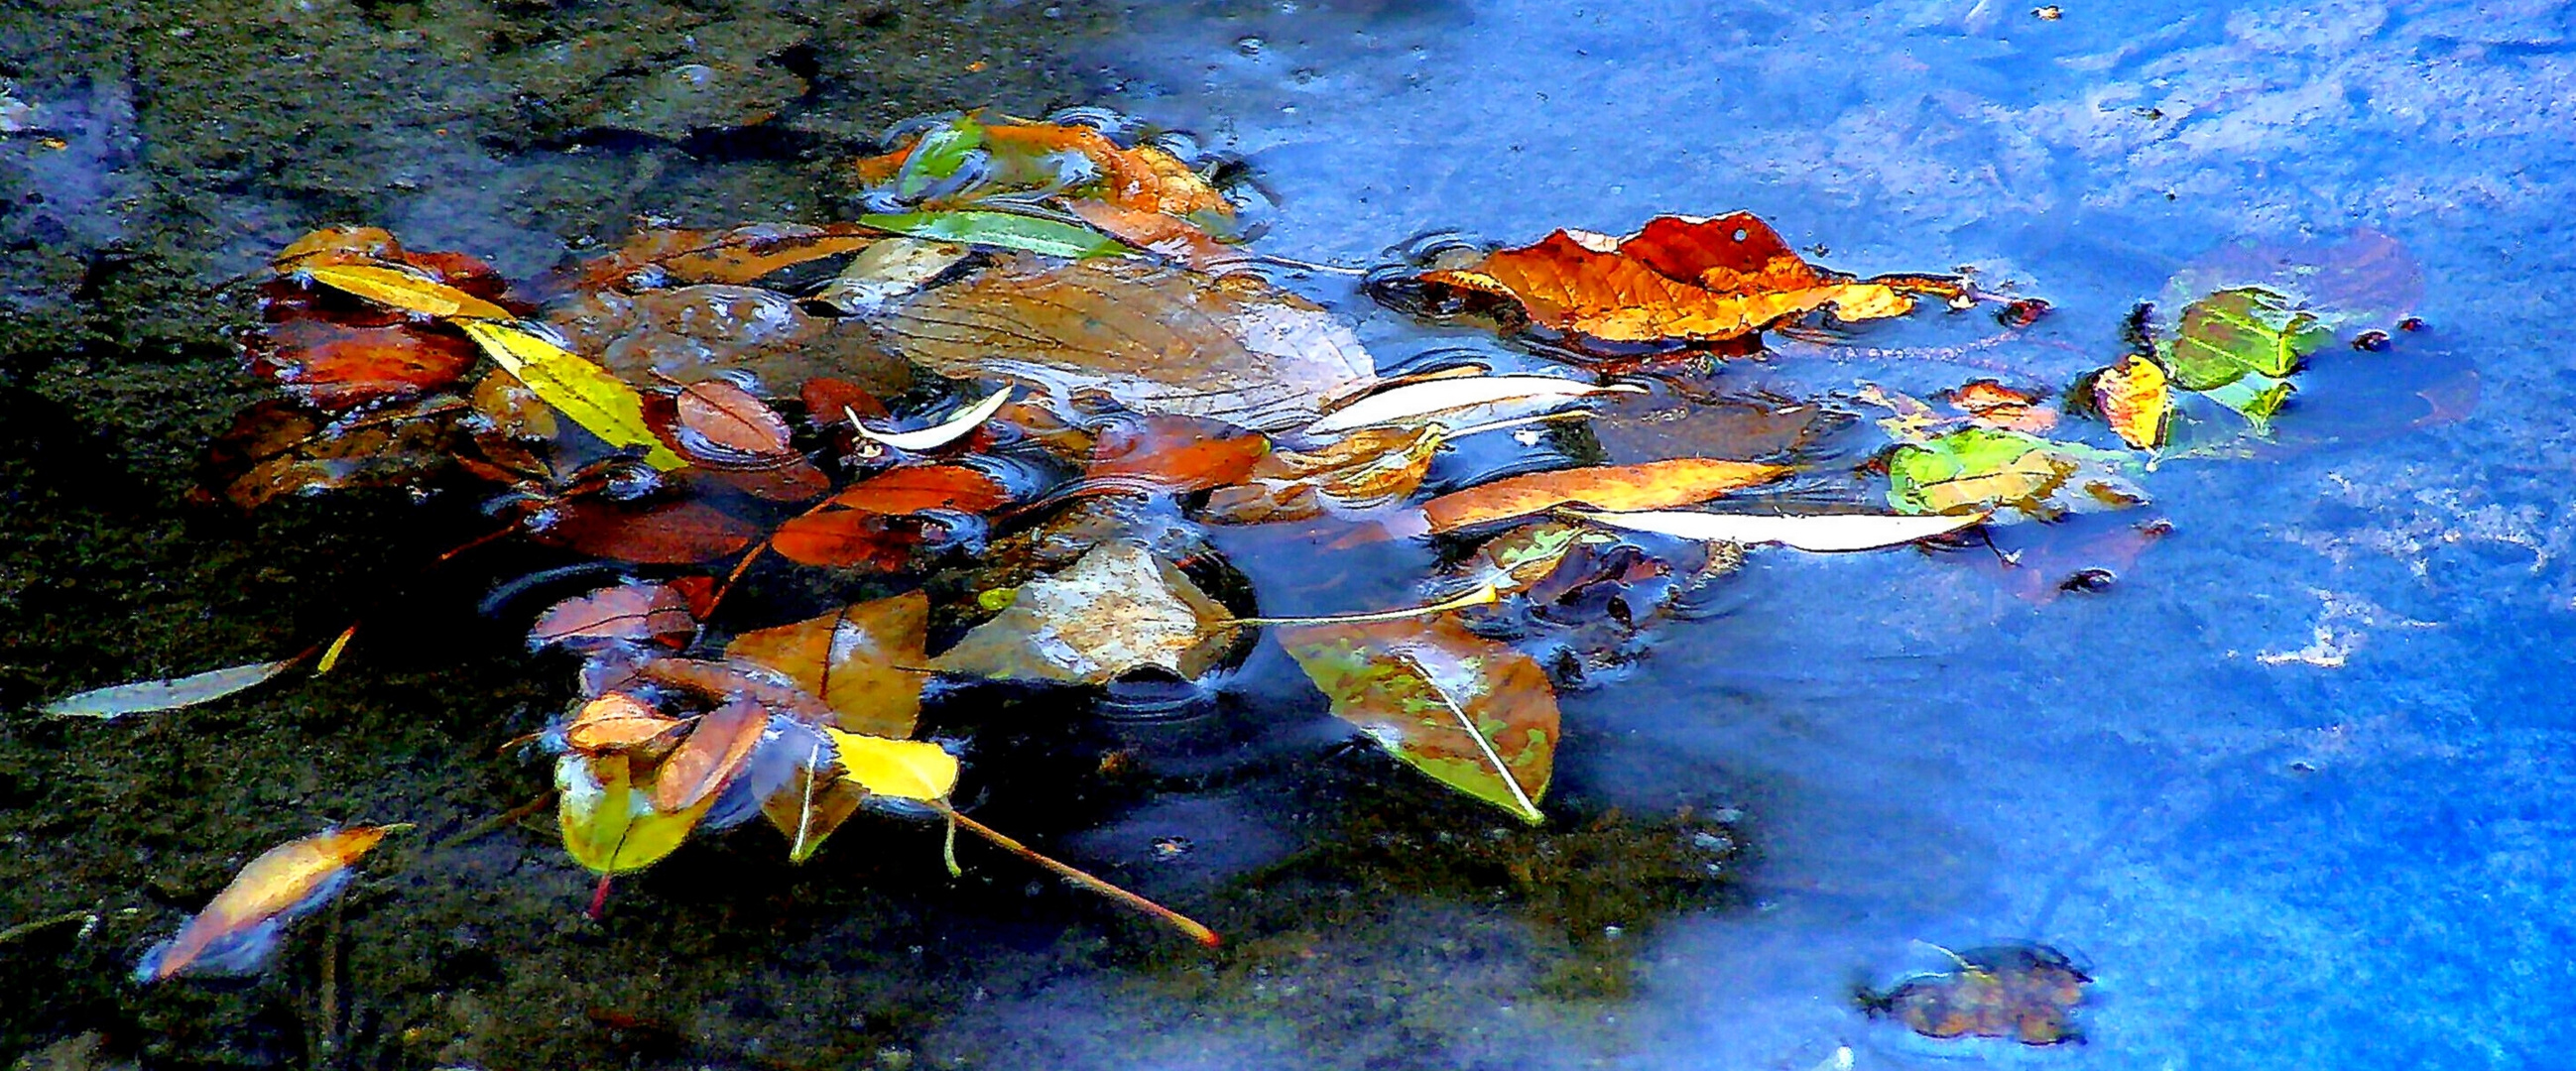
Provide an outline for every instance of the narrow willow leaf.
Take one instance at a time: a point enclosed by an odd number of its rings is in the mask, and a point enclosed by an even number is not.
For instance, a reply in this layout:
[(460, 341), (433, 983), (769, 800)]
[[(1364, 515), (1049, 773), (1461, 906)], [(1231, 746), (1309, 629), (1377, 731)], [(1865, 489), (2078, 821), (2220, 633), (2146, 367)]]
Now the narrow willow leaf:
[(1902, 545), (1968, 528), (1984, 521), (1987, 514), (1945, 515), (1822, 514), (1797, 516), (1713, 513), (1689, 511), (1597, 512), (1567, 509), (1566, 514), (1605, 526), (1670, 535), (1686, 539), (1729, 542), (1746, 545), (1774, 543), (1809, 552), (1867, 551)]
[(516, 318), (507, 310), (466, 292), (401, 268), (342, 264), (316, 265), (301, 269), (315, 281), (403, 311), (434, 318), (466, 318), (506, 321)]
[(1538, 375), (1498, 375), (1429, 380), (1392, 387), (1363, 397), (1323, 417), (1306, 428), (1307, 435), (1330, 436), (1366, 427), (1425, 420), (1446, 412), (1502, 403), (1568, 403), (1585, 396), (1610, 393), (1643, 393), (1645, 388), (1630, 384), (1596, 385), (1559, 377)]
[(253, 860), (174, 936), (147, 951), (136, 972), (137, 981), (156, 982), (188, 970), (216, 973), (247, 973), (263, 964), (286, 923), (326, 902), (349, 882), (348, 867), (375, 847), (390, 832), (406, 826), (361, 826), (330, 830), (273, 847)]
[(59, 717), (87, 717), (110, 719), (129, 714), (181, 709), (226, 697), (269, 680), (303, 660), (301, 655), (289, 659), (224, 668), (178, 678), (133, 683), (92, 690), (63, 698), (42, 708), (42, 713)]
[(858, 434), (870, 440), (900, 449), (917, 452), (933, 450), (962, 438), (984, 423), (1013, 400), (1017, 390), (1007, 387), (962, 410), (932, 427), (906, 432), (881, 433), (868, 428), (853, 417), (850, 422)]
[(1017, 213), (985, 210), (960, 210), (956, 211), (870, 214), (860, 216), (859, 223), (904, 235), (1018, 250), (1066, 258), (1083, 258), (1126, 255), (1135, 251), (1123, 244), (1085, 227)]
[(641, 396), (635, 389), (605, 369), (519, 326), (467, 319), (459, 324), (486, 353), (540, 398), (613, 447), (647, 447), (645, 461), (659, 472), (685, 467), (687, 462), (658, 439), (644, 421)]

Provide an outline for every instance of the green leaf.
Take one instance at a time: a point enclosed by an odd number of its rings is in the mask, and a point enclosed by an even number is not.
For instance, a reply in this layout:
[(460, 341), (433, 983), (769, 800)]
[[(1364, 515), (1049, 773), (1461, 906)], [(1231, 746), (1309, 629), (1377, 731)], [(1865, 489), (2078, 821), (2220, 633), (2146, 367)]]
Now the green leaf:
[(712, 796), (676, 813), (658, 811), (650, 802), (650, 792), (637, 792), (632, 784), (628, 756), (619, 753), (590, 757), (570, 753), (559, 757), (556, 774), (560, 824), (567, 851), (591, 871), (607, 875), (641, 869), (668, 855), (684, 841), (713, 803)]
[(188, 707), (229, 696), (268, 680), (303, 660), (301, 655), (290, 659), (224, 668), (173, 679), (138, 682), (87, 691), (60, 699), (42, 708), (42, 714), (60, 717), (91, 717), (107, 720), (127, 714), (163, 711)]
[(2179, 385), (2192, 391), (2207, 391), (2255, 374), (2277, 379), (2290, 376), (2307, 356), (2332, 339), (2331, 332), (2312, 314), (2292, 307), (2288, 298), (2267, 289), (2248, 287), (2217, 292), (2192, 303), (2183, 311), (2175, 339), (2161, 349), (2163, 361)]
[(2126, 455), (2004, 430), (1970, 427), (1897, 448), (1888, 458), (1889, 503), (1902, 513), (1966, 515), (2011, 507), (2030, 517), (2049, 519), (2068, 512), (2123, 508), (2142, 503), (2145, 497), (2120, 474), (2131, 461)]
[(2296, 389), (2289, 381), (2254, 374), (2228, 384), (2201, 392), (2205, 396), (2243, 416), (2258, 436), (2268, 437), (2272, 432), (2271, 421), (2280, 412)]
[(1551, 779), (1553, 754), (1560, 735), (1560, 713), (1545, 674), (1530, 656), (1469, 633), (1451, 616), (1434, 620), (1345, 622), (1281, 629), (1280, 643), (1331, 700), (1333, 714), (1360, 727), (1372, 741), (1433, 778), (1535, 825), (1545, 821), (1537, 806)]
[(1134, 252), (1129, 247), (1088, 228), (1034, 216), (991, 210), (944, 211), (862, 215), (859, 223), (908, 236), (1005, 248), (1067, 258), (1118, 256)]
[(687, 462), (659, 440), (644, 421), (641, 396), (632, 386), (596, 364), (516, 325), (465, 319), (457, 323), (492, 358), (542, 400), (614, 447), (646, 447), (645, 461), (659, 472), (685, 467)]
[(985, 142), (983, 127), (970, 116), (962, 116), (950, 123), (932, 130), (922, 136), (905, 159), (896, 181), (898, 195), (906, 198), (919, 197), (937, 183), (953, 177), (965, 163)]

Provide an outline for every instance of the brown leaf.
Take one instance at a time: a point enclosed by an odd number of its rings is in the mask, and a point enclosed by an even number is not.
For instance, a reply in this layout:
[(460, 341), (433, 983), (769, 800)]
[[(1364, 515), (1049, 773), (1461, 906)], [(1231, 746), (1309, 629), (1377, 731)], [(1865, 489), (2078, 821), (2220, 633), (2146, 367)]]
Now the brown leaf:
[(1786, 476), (1787, 467), (1738, 461), (1686, 458), (1632, 465), (1565, 470), (1512, 477), (1432, 499), (1422, 507), (1432, 531), (1439, 532), (1541, 512), (1568, 504), (1613, 511), (1655, 510), (1690, 504)]
[(1224, 422), (1193, 417), (1165, 416), (1113, 422), (1098, 432), (1086, 475), (1093, 478), (1123, 476), (1145, 478), (1171, 491), (1201, 490), (1242, 482), (1271, 450), (1268, 438)]
[(882, 236), (882, 232), (856, 224), (838, 223), (818, 226), (795, 224), (749, 224), (725, 231), (657, 230), (638, 232), (616, 252), (583, 264), (580, 281), (588, 289), (629, 288), (639, 276), (648, 276), (652, 287), (681, 286), (704, 283), (747, 284), (785, 267), (864, 249)]
[(577, 652), (625, 642), (653, 642), (677, 649), (695, 635), (697, 625), (684, 594), (662, 584), (633, 582), (608, 586), (558, 602), (540, 615), (531, 630), (528, 643), (534, 649), (556, 644)]
[(676, 445), (697, 459), (717, 464), (747, 465), (774, 460), (789, 452), (790, 432), (784, 420), (757, 397), (727, 380), (704, 380), (684, 386), (675, 397)]
[(705, 503), (687, 500), (637, 505), (585, 496), (557, 503), (548, 510), (548, 522), (530, 533), (538, 542), (566, 547), (590, 556), (646, 564), (693, 564), (720, 558), (749, 546), (760, 534), (752, 525)]
[(850, 412), (862, 417), (884, 417), (889, 412), (877, 396), (858, 384), (834, 377), (824, 376), (807, 380), (800, 389), (800, 396), (810, 418), (819, 425), (845, 424)]
[(762, 814), (790, 840), (790, 861), (802, 863), (818, 849), (823, 841), (861, 807), (868, 794), (864, 788), (840, 776), (833, 764), (826, 762), (821, 770), (801, 763), (785, 784), (762, 801)]
[(926, 594), (916, 591), (849, 607), (802, 622), (742, 633), (726, 647), (726, 658), (778, 671), (799, 687), (824, 701), (837, 714), (836, 725), (846, 731), (892, 738), (907, 738), (912, 734), (920, 707), (929, 604)]
[(648, 387), (666, 382), (694, 383), (738, 371), (755, 377), (767, 393), (782, 396), (812, 378), (827, 376), (849, 380), (881, 396), (901, 393), (911, 385), (910, 365), (880, 349), (861, 327), (805, 313), (787, 296), (766, 290), (740, 286), (708, 284), (645, 291), (635, 294), (601, 291), (584, 294), (548, 310), (547, 319), (570, 339), (572, 351), (588, 356), (629, 383)]
[(1431, 270), (1415, 278), (1419, 284), (1500, 298), (1538, 326), (1570, 336), (1612, 343), (1716, 343), (1747, 337), (1786, 319), (1830, 307), (1844, 321), (1884, 318), (1911, 311), (1914, 294), (1961, 295), (1965, 287), (1951, 280), (1910, 276), (1863, 282), (1805, 264), (1765, 223), (1745, 212), (1711, 219), (1660, 217), (1625, 239), (1560, 229), (1533, 246), (1495, 251), (1468, 268)]
[(1234, 632), (1221, 626), (1231, 617), (1174, 566), (1134, 543), (1114, 540), (1095, 547), (1063, 572), (1022, 585), (1008, 609), (973, 630), (931, 664), (941, 671), (999, 679), (1101, 685), (1140, 668), (1159, 668), (1185, 679), (1195, 679), (1213, 668)]
[(701, 716), (688, 737), (662, 761), (656, 772), (651, 797), (655, 809), (666, 812), (684, 811), (720, 791), (740, 772), (765, 731), (770, 713), (759, 703), (749, 698), (736, 698)]
[(1299, 428), (1319, 417), (1324, 399), (1363, 387), (1374, 380), (1374, 363), (1348, 328), (1323, 309), (1249, 275), (1215, 276), (1115, 257), (1065, 263), (1017, 254), (956, 283), (931, 289), (872, 322), (883, 345), (946, 376), (1015, 379), (1061, 399), (1086, 391), (1102, 391), (1135, 413), (1210, 417), (1262, 432)]
[(1196, 270), (1214, 272), (1254, 261), (1253, 254), (1239, 246), (1223, 243), (1193, 222), (1157, 211), (1127, 207), (1104, 201), (1077, 199), (1068, 202), (1067, 207), (1092, 227), (1134, 247), (1150, 251)]
[(657, 658), (637, 666), (635, 674), (639, 680), (685, 691), (709, 702), (719, 703), (741, 698), (814, 726), (829, 725), (836, 715), (818, 699), (789, 682), (775, 672), (750, 665), (689, 658)]
[(611, 691), (585, 703), (562, 728), (565, 746), (571, 750), (586, 755), (642, 749), (667, 739), (686, 722), (660, 712), (632, 694)]
[(238, 507), (249, 509), (278, 497), (339, 488), (417, 483), (451, 466), (459, 441), (452, 417), (464, 404), (452, 397), (436, 396), (331, 421), (282, 399), (271, 399), (244, 410), (234, 426), (209, 449), (205, 482)]
[(1206, 505), (1207, 517), (1220, 523), (1251, 524), (1307, 519), (1329, 511), (1357, 513), (1379, 508), (1413, 493), (1420, 486), (1446, 433), (1436, 425), (1363, 429), (1315, 451), (1274, 450), (1253, 466), (1246, 484), (1216, 489)]

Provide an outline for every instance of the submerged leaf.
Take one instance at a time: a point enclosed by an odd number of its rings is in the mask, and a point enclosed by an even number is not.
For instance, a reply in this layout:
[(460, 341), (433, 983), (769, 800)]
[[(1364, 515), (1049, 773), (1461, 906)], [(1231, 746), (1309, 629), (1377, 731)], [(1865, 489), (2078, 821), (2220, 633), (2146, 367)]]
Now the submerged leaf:
[(803, 863), (819, 850), (825, 840), (863, 805), (866, 793), (860, 786), (839, 776), (835, 762), (817, 744), (783, 786), (762, 800), (762, 814), (790, 840), (790, 862)]
[(1566, 404), (1587, 396), (1608, 393), (1643, 393), (1645, 388), (1630, 384), (1597, 385), (1560, 377), (1536, 375), (1492, 375), (1438, 378), (1387, 388), (1367, 395), (1338, 408), (1304, 429), (1307, 435), (1332, 435), (1370, 426), (1421, 421), (1467, 409), (1483, 410), (1505, 403), (1539, 403), (1524, 407), (1536, 412)]
[(1584, 505), (1611, 511), (1652, 510), (1696, 503), (1733, 491), (1778, 479), (1791, 471), (1783, 466), (1726, 460), (1687, 458), (1632, 465), (1562, 470), (1507, 478), (1432, 499), (1422, 507), (1434, 533), (1536, 513), (1564, 505)]
[(2251, 373), (2280, 380), (2296, 371), (2307, 356), (2333, 338), (2313, 313), (2293, 307), (2287, 297), (2263, 288), (2248, 287), (2217, 292), (2192, 303), (2183, 310), (2176, 336), (2160, 353), (2175, 382), (2186, 390), (2207, 391), (2235, 382)]
[(267, 956), (284, 924), (326, 902), (349, 882), (348, 867), (373, 849), (395, 827), (359, 826), (326, 831), (273, 847), (253, 860), (172, 938), (153, 947), (143, 958), (136, 972), (137, 981), (153, 983), (191, 969), (213, 973), (244, 973), (256, 969)]
[(697, 626), (684, 593), (662, 584), (632, 582), (608, 586), (558, 602), (539, 616), (528, 637), (531, 648), (559, 645), (574, 651), (589, 651), (628, 642), (657, 642), (676, 649), (694, 635)]
[(921, 706), (929, 603), (926, 594), (916, 591), (863, 603), (797, 623), (742, 633), (727, 644), (726, 658), (773, 669), (832, 708), (839, 728), (875, 736), (902, 738), (911, 736)]
[(847, 315), (873, 315), (894, 300), (912, 294), (962, 263), (973, 251), (966, 245), (900, 236), (882, 240), (858, 254), (838, 276), (810, 299)]
[(953, 791), (960, 771), (959, 761), (936, 743), (884, 738), (835, 730), (826, 730), (836, 749), (845, 777), (871, 795), (924, 803), (942, 800)]
[(1373, 510), (1412, 494), (1421, 485), (1440, 446), (1446, 441), (1445, 430), (1433, 424), (1413, 427), (1363, 429), (1313, 452), (1276, 449), (1255, 463), (1244, 484), (1216, 489), (1205, 506), (1208, 519), (1221, 523), (1253, 524), (1306, 519), (1326, 512), (1359, 513)]
[(515, 325), (468, 321), (461, 326), (498, 363), (543, 400), (610, 445), (617, 447), (646, 447), (645, 461), (657, 470), (668, 471), (686, 466), (686, 461), (665, 446), (644, 422), (641, 397), (634, 388), (591, 362)]
[(229, 696), (267, 681), (302, 661), (302, 654), (288, 659), (223, 668), (178, 678), (131, 683), (92, 690), (65, 697), (45, 706), (41, 712), (50, 716), (110, 719), (129, 714), (165, 711), (193, 706)]
[(350, 326), (319, 319), (300, 319), (268, 325), (243, 335), (241, 341), (250, 371), (275, 382), (299, 399), (321, 409), (339, 411), (388, 400), (413, 397), (457, 382), (475, 363), (479, 352), (467, 339), (435, 325)]
[(677, 814), (656, 809), (644, 793), (633, 791), (628, 756), (614, 753), (597, 756), (569, 754), (559, 757), (556, 768), (559, 820), (567, 851), (586, 868), (603, 875), (641, 870), (671, 853), (683, 843), (713, 802), (710, 797)]
[(724, 380), (704, 380), (684, 386), (673, 400), (678, 444), (700, 459), (720, 464), (746, 465), (773, 462), (790, 454), (790, 432), (784, 420), (751, 392)]
[(1965, 529), (1985, 520), (1985, 514), (1943, 515), (1812, 514), (1808, 515), (1735, 514), (1688, 511), (1601, 512), (1569, 510), (1565, 513), (1601, 525), (1675, 536), (1681, 538), (1752, 545), (1774, 543), (1809, 552), (1850, 552), (1899, 546)]
[(1278, 640), (1332, 702), (1332, 713), (1358, 726), (1376, 744), (1438, 780), (1536, 825), (1545, 820), (1536, 803), (1544, 797), (1560, 732), (1560, 714), (1544, 671), (1527, 655), (1469, 633), (1451, 616), (1427, 624), (1417, 621), (1324, 624), (1282, 629)]
[(1114, 257), (1134, 252), (1128, 246), (1089, 228), (1020, 213), (980, 210), (943, 211), (861, 215), (860, 223), (913, 237), (1007, 249), (1063, 258)]
[(770, 714), (761, 704), (746, 698), (736, 698), (701, 716), (687, 738), (663, 760), (655, 773), (651, 801), (654, 810), (677, 814), (713, 797), (739, 774), (766, 730)]
[(687, 722), (662, 713), (635, 696), (624, 692), (609, 692), (584, 704), (561, 729), (565, 745), (571, 751), (587, 755), (634, 749), (660, 742)]
[(1210, 417), (1265, 433), (1302, 427), (1319, 417), (1321, 402), (1374, 382), (1374, 363), (1349, 328), (1323, 309), (1249, 275), (1215, 276), (1131, 260), (1087, 260), (1068, 264), (1008, 256), (995, 266), (948, 285), (932, 288), (871, 323), (885, 345), (945, 376), (1013, 379), (1058, 399), (1057, 410), (1072, 413), (1071, 396), (1101, 390), (1135, 413)]
[(2052, 519), (2064, 513), (2124, 508), (2145, 502), (2145, 497), (2114, 467), (2128, 462), (2128, 455), (2112, 454), (2008, 431), (1971, 427), (1899, 447), (1888, 457), (1889, 503), (1902, 512), (1922, 514), (1984, 514), (2008, 507), (2035, 519)]
[(747, 284), (788, 266), (866, 249), (882, 238), (882, 232), (860, 225), (843, 223), (816, 225), (763, 223), (743, 225), (726, 231), (656, 230), (638, 232), (616, 252), (583, 264), (582, 281), (592, 289), (645, 283), (644, 289), (702, 284)]
[(639, 505), (586, 497), (558, 503), (540, 515), (544, 525), (532, 528), (531, 537), (542, 543), (564, 546), (591, 556), (645, 564), (694, 564), (719, 558), (747, 547), (760, 534), (752, 525), (703, 502), (688, 499)]
[(1181, 416), (1160, 416), (1110, 423), (1095, 437), (1086, 477), (1140, 477), (1172, 492), (1209, 489), (1246, 480), (1272, 449), (1268, 438), (1221, 421)]
[(997, 679), (1102, 685), (1138, 669), (1157, 668), (1189, 681), (1214, 668), (1233, 633), (1222, 627), (1231, 617), (1174, 566), (1134, 543), (1113, 540), (1096, 546), (1063, 572), (1022, 585), (1008, 609), (976, 628), (930, 664), (941, 671)]

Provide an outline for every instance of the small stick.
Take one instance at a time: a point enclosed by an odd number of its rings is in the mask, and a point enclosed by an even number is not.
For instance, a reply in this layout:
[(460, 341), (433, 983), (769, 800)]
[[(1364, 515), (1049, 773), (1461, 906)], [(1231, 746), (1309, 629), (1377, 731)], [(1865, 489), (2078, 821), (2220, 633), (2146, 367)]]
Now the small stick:
[(554, 802), (556, 791), (548, 790), (532, 800), (498, 816), (487, 820), (434, 845), (432, 850), (445, 850), (465, 844), (517, 823)]
[(1219, 935), (1200, 923), (1141, 896), (1037, 852), (1007, 836), (957, 812), (943, 801), (930, 804), (954, 823), (986, 839), (999, 847), (1083, 887), (1171, 925), (1204, 946), (1214, 948), (1222, 944)]

